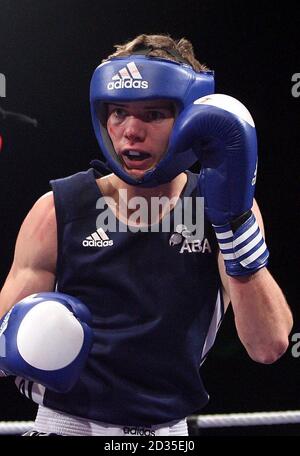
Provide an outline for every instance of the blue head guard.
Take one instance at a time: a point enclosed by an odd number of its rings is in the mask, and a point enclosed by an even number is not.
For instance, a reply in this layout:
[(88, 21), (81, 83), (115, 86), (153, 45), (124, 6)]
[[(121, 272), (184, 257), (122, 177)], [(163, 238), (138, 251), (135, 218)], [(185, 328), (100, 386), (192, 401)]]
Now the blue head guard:
[(146, 172), (141, 179), (136, 179), (128, 174), (123, 168), (120, 160), (115, 151), (107, 131), (106, 104), (111, 103), (161, 99), (173, 100), (177, 107), (179, 116), (186, 106), (192, 103), (197, 99), (214, 92), (214, 73), (210, 71), (195, 72), (188, 64), (176, 62), (164, 59), (142, 55), (132, 55), (124, 57), (113, 58), (97, 67), (92, 78), (90, 88), (90, 100), (93, 125), (97, 140), (111, 170), (123, 180), (129, 184), (151, 187), (168, 182), (195, 163), (197, 158), (192, 149), (179, 154), (173, 153), (175, 148), (172, 141), (172, 137), (176, 131), (176, 119), (169, 140), (168, 149), (156, 167)]

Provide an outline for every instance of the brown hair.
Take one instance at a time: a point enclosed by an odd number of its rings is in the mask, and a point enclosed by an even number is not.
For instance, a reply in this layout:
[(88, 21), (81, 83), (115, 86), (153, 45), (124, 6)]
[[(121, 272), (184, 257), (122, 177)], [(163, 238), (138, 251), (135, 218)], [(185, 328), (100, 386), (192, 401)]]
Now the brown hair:
[(116, 51), (107, 58), (103, 60), (103, 62), (113, 57), (118, 57), (130, 55), (133, 53), (137, 53), (138, 50), (150, 49), (146, 54), (150, 56), (164, 58), (170, 60), (179, 62), (183, 60), (192, 66), (195, 71), (206, 71), (210, 69), (206, 65), (199, 62), (195, 57), (192, 43), (184, 37), (178, 40), (173, 39), (168, 35), (161, 34), (159, 35), (151, 35), (141, 34), (132, 40), (123, 44), (115, 45)]

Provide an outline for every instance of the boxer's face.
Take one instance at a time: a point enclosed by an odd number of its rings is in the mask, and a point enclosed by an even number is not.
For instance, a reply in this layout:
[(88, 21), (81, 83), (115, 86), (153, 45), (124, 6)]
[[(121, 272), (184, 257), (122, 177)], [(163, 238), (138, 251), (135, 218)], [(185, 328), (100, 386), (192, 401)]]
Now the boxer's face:
[(165, 100), (153, 100), (151, 101), (123, 102), (112, 104), (108, 104), (108, 112), (107, 129), (112, 142), (126, 172), (134, 178), (141, 178), (145, 172), (156, 166), (166, 151), (170, 134), (174, 123), (175, 109), (174, 105), (171, 101)]

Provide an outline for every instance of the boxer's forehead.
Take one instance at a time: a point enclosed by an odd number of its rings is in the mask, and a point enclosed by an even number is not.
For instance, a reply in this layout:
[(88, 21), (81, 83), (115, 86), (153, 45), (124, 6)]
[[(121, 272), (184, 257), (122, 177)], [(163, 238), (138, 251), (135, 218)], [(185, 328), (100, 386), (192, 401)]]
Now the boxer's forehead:
[(125, 101), (119, 101), (113, 102), (108, 104), (108, 106), (117, 107), (122, 107), (128, 109), (166, 109), (172, 111), (174, 110), (175, 106), (173, 100), (157, 99), (155, 100), (151, 100), (129, 101), (123, 102)]

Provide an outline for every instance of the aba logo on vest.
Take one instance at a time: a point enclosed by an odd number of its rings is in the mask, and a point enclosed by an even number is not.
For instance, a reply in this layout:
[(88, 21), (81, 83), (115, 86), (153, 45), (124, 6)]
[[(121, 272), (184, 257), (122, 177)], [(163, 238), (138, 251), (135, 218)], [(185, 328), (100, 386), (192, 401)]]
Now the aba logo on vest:
[(185, 253), (183, 252), (192, 253), (212, 253), (211, 247), (207, 238), (203, 238), (202, 240), (192, 238), (192, 234), (185, 225), (180, 224), (176, 226), (175, 231), (171, 236), (169, 240), (169, 246), (181, 245), (179, 253)]

